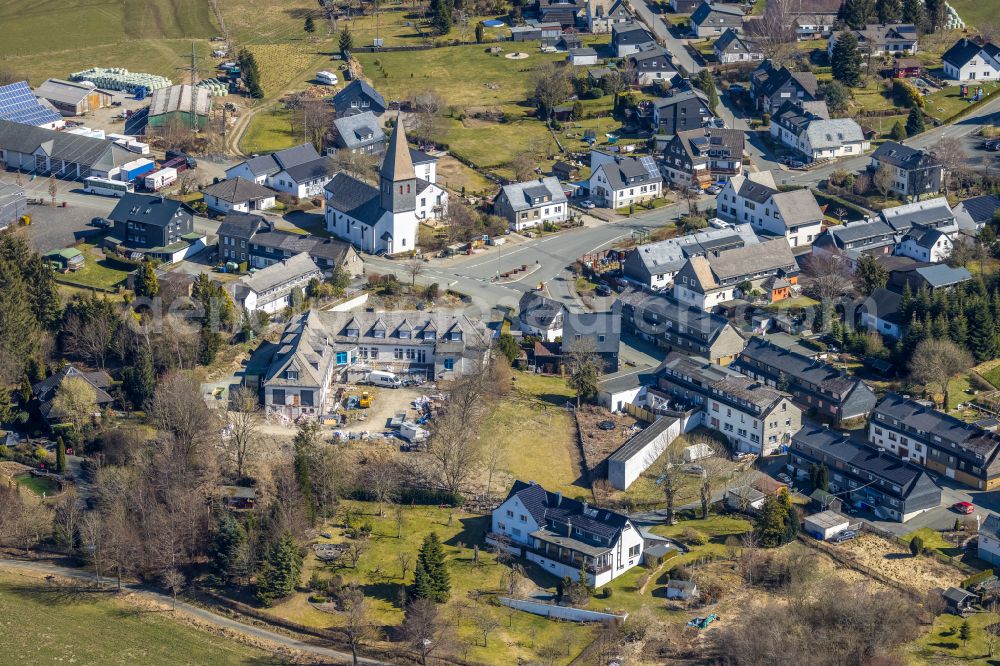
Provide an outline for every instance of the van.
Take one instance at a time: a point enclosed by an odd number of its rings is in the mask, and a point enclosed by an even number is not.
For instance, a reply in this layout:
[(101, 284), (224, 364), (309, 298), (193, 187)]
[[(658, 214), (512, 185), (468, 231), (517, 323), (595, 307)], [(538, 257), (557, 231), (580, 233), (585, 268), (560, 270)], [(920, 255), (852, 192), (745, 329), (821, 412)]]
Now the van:
[(399, 388), (401, 385), (401, 381), (393, 372), (373, 371), (369, 373), (367, 379), (368, 383), (375, 386), (391, 388)]
[(332, 85), (334, 86), (338, 84), (338, 79), (337, 75), (331, 72), (325, 70), (316, 73), (316, 79), (319, 83), (327, 85)]

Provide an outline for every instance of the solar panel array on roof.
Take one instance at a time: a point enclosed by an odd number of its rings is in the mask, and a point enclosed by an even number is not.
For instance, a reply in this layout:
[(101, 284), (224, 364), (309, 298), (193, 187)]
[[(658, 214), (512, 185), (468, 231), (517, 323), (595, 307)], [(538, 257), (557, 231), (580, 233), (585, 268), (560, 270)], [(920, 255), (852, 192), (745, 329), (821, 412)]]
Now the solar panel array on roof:
[(650, 156), (644, 157), (639, 157), (640, 162), (649, 174), (650, 176), (657, 177), (660, 175), (659, 170), (657, 166), (654, 158)]
[(53, 110), (42, 105), (35, 97), (26, 81), (22, 81), (0, 87), (0, 118), (21, 124), (35, 126), (40, 126), (59, 121), (62, 119), (61, 115)]

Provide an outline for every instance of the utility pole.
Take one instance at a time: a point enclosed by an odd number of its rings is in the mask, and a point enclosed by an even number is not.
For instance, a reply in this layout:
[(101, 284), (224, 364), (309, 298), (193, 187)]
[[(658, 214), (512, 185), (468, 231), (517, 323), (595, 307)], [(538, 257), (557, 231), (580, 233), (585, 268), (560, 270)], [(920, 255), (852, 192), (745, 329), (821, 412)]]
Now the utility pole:
[(196, 92), (197, 74), (196, 57), (195, 44), (192, 40), (191, 49), (191, 61), (190, 74), (191, 78), (190, 103), (190, 107), (189, 111), (192, 125), (192, 129), (197, 129), (196, 100)]

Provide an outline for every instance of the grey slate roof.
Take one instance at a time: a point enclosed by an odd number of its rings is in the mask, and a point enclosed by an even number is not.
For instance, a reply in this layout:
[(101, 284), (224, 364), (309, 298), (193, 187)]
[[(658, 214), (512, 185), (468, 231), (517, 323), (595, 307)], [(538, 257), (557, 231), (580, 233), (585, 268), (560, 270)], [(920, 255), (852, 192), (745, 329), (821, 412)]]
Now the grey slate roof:
[(240, 213), (226, 215), (223, 219), (218, 229), (218, 236), (232, 237), (250, 240), (266, 221), (258, 215)]
[(296, 183), (302, 183), (327, 177), (332, 176), (337, 173), (338, 167), (337, 161), (330, 157), (321, 157), (311, 161), (286, 168), (285, 171)]
[(385, 141), (386, 136), (374, 114), (370, 111), (350, 116), (337, 118), (334, 122), (338, 137), (349, 150)]
[(751, 76), (756, 85), (758, 93), (765, 97), (770, 97), (791, 80), (795, 81), (798, 86), (812, 98), (816, 98), (818, 83), (815, 74), (808, 72), (794, 72), (783, 66), (779, 69), (775, 68), (769, 59), (756, 68)]
[(325, 187), (330, 196), (327, 203), (335, 209), (341, 211), (366, 224), (373, 225), (382, 215), (380, 194), (377, 188), (345, 173), (341, 172), (336, 174), (333, 178)]
[(980, 533), (985, 533), (994, 538), (1000, 539), (1000, 515), (990, 512), (980, 528)]
[(506, 498), (507, 500), (516, 495), (539, 526), (544, 527), (552, 520), (564, 525), (569, 519), (574, 526), (601, 537), (610, 539), (613, 543), (629, 521), (626, 515), (611, 510), (594, 508), (582, 502), (546, 490), (539, 485), (516, 480)]
[(253, 181), (247, 180), (241, 177), (221, 181), (203, 188), (201, 192), (230, 203), (242, 203), (254, 200), (267, 198), (276, 196), (276, 192)]
[(755, 336), (749, 340), (746, 347), (734, 363), (732, 367), (746, 374), (746, 370), (759, 372), (761, 368), (747, 361), (758, 361), (771, 368), (775, 368), (791, 378), (812, 385), (820, 387), (827, 392), (838, 394), (843, 398), (856, 386), (862, 382), (858, 379), (848, 375), (834, 366), (784, 349), (769, 342), (765, 338)]
[(523, 323), (534, 328), (547, 329), (554, 324), (559, 317), (564, 313), (564, 306), (557, 301), (546, 297), (536, 291), (530, 291), (524, 293), (519, 300), (518, 306), (519, 310), (518, 318)]
[(772, 201), (781, 215), (786, 228), (791, 228), (803, 224), (823, 221), (823, 214), (811, 190), (804, 188), (802, 189), (776, 193), (772, 197)]
[(104, 371), (89, 372), (79, 370), (75, 366), (67, 364), (54, 374), (32, 386), (32, 393), (39, 402), (39, 410), (42, 416), (47, 419), (57, 419), (64, 416), (53, 409), (53, 402), (59, 387), (66, 378), (80, 378), (93, 388), (97, 404), (103, 406), (113, 402), (112, 396), (106, 391), (112, 384), (112, 378)]
[(287, 170), (322, 158), (312, 144), (306, 143), (269, 154), (249, 158), (244, 162), (255, 176), (271, 176), (283, 170)]
[(728, 27), (722, 35), (716, 42), (713, 48), (718, 53), (761, 53), (757, 44), (737, 33), (732, 27)]
[(551, 176), (534, 180), (508, 184), (501, 188), (503, 194), (513, 211), (527, 210), (544, 203), (563, 203), (567, 200), (564, 192), (557, 178)]
[(897, 292), (881, 287), (875, 289), (860, 306), (863, 311), (886, 322), (901, 326), (906, 324), (900, 316), (901, 295)]
[(871, 157), (885, 163), (908, 170), (931, 164), (941, 164), (931, 154), (894, 141), (887, 141), (882, 144), (872, 153)]
[(907, 233), (914, 225), (935, 226), (949, 226), (955, 223), (955, 218), (945, 197), (914, 202), (891, 208), (883, 209), (880, 213), (881, 218), (898, 232)]
[(612, 26), (612, 37), (614, 45), (636, 45), (655, 41), (651, 34), (639, 25), (632, 23), (626, 24), (616, 24)]
[(716, 339), (730, 324), (725, 317), (688, 306), (668, 296), (654, 294), (634, 289), (626, 289), (618, 298), (616, 303), (635, 309), (637, 317), (642, 317), (642, 313), (654, 314), (663, 321), (671, 323), (669, 330), (692, 338), (696, 338), (707, 345), (713, 344)]
[[(831, 457), (844, 463), (849, 467), (855, 467), (896, 484), (901, 487), (900, 493), (891, 493), (906, 497), (915, 483), (925, 476), (925, 472), (919, 466), (887, 453), (880, 453), (877, 449), (855, 441), (847, 434), (817, 425), (806, 425), (792, 437), (793, 445), (800, 444), (819, 450)], [(883, 486), (878, 487), (884, 492), (889, 490)]]
[(629, 253), (635, 255), (651, 275), (678, 271), (690, 256), (704, 255), (711, 251), (731, 247), (756, 245), (759, 241), (750, 224), (740, 224), (728, 229), (708, 229), (694, 233), (636, 247)]
[(320, 274), (320, 269), (305, 251), (280, 262), (275, 263), (252, 274), (242, 277), (238, 283), (251, 291), (262, 294), (270, 289), (280, 286), (292, 280), (311, 274)]
[(187, 210), (186, 205), (182, 202), (157, 195), (148, 195), (133, 193), (126, 193), (120, 200), (109, 215), (110, 220), (126, 222), (131, 221), (162, 227), (167, 226), (175, 217), (180, 210)]
[(569, 51), (569, 55), (575, 57), (580, 57), (597, 56), (597, 51), (592, 48), (588, 47), (582, 47), (578, 48), (571, 48)]
[(388, 107), (383, 96), (375, 90), (372, 86), (362, 79), (356, 79), (346, 86), (333, 97), (332, 102), (339, 115), (343, 115), (347, 108), (351, 99), (358, 95), (363, 95), (369, 98), (380, 107), (380, 111), (385, 111)]
[(942, 61), (950, 64), (959, 69), (969, 62), (973, 58), (979, 55), (980, 51), (984, 51), (994, 59), (1000, 59), (1000, 48), (989, 42), (981, 46), (972, 40), (964, 38), (959, 40), (950, 48), (946, 51), (942, 57)]
[(986, 458), (995, 453), (1000, 446), (1000, 435), (983, 429), (890, 391), (876, 406), (872, 416), (882, 421), (897, 421), (907, 428), (922, 431), (926, 437), (937, 437), (944, 442), (944, 447), (954, 443), (958, 447), (951, 449), (957, 453), (970, 452)]
[(707, 22), (713, 25), (742, 26), (744, 13), (742, 8), (738, 5), (734, 4), (711, 3), (706, 0), (703, 0), (691, 16), (691, 20), (692, 24), (701, 26)]
[(760, 243), (756, 245), (726, 250), (715, 255), (707, 255), (707, 261), (717, 279), (721, 280), (754, 273), (780, 269), (795, 268), (797, 265), (787, 241), (782, 237)]
[(42, 146), (51, 158), (79, 164), (100, 170), (107, 171), (135, 160), (137, 155), (111, 141), (35, 127), (0, 119), (0, 149), (27, 154), (33, 153)]
[(919, 275), (933, 288), (938, 288), (950, 286), (973, 279), (971, 273), (964, 267), (952, 267), (946, 264), (934, 264), (915, 269), (915, 272)]
[(616, 156), (613, 162), (607, 162), (596, 168), (603, 171), (610, 186), (617, 190), (633, 185), (639, 185), (663, 181), (659, 172), (653, 173), (637, 158)]
[(995, 195), (983, 195), (961, 201), (955, 209), (956, 216), (960, 211), (965, 215), (975, 224), (983, 224), (991, 221), (996, 210), (1000, 208), (1000, 198)]
[(837, 119), (812, 119), (807, 125), (805, 130), (812, 148), (817, 149), (835, 148), (847, 143), (860, 142), (864, 140), (864, 136), (860, 126), (851, 118), (839, 118)]
[[(563, 328), (563, 336), (561, 346), (563, 352), (573, 352), (576, 343), (575, 336), (579, 335), (590, 343), (589, 351), (599, 354), (617, 354), (619, 350), (621, 330), (621, 318), (618, 311), (611, 312), (570, 312), (564, 317)], [(603, 341), (597, 336), (604, 336)]]

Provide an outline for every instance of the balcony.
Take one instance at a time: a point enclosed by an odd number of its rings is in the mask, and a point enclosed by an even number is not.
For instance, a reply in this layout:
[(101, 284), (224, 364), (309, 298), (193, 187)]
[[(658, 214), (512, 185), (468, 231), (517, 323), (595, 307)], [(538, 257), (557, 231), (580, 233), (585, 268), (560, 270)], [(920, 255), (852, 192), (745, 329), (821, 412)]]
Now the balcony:
[[(523, 557), (528, 553), (532, 553), (558, 563), (578, 569), (581, 564), (581, 557), (590, 557), (575, 552), (576, 557), (561, 555), (543, 548), (539, 548), (511, 540), (507, 535), (499, 535), (491, 532), (486, 535), (486, 541), (493, 544), (505, 542), (513, 549), (520, 549)], [(595, 564), (589, 563), (584, 566), (587, 572), (595, 575), (605, 573), (612, 570), (612, 565), (608, 563)], [(609, 549), (606, 553), (611, 557)]]

